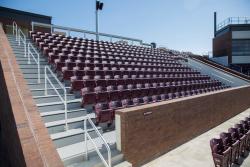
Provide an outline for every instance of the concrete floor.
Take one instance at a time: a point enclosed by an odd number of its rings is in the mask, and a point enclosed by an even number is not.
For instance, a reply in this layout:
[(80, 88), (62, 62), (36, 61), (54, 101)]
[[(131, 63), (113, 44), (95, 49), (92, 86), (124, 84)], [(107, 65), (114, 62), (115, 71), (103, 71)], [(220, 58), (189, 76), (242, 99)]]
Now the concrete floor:
[[(214, 165), (211, 153), (210, 144), (209, 146), (210, 139), (214, 138), (218, 138), (220, 133), (225, 131), (225, 132), (236, 123), (241, 122), (239, 121), (245, 118), (245, 117), (250, 115), (250, 107), (249, 109), (243, 112), (229, 120), (220, 125), (201, 135), (186, 143), (171, 151), (152, 161), (142, 166), (145, 167), (213, 167)], [(241, 163), (240, 167), (250, 167), (250, 155), (247, 155), (247, 157), (241, 159)], [(233, 165), (233, 167), (238, 167), (238, 165)]]

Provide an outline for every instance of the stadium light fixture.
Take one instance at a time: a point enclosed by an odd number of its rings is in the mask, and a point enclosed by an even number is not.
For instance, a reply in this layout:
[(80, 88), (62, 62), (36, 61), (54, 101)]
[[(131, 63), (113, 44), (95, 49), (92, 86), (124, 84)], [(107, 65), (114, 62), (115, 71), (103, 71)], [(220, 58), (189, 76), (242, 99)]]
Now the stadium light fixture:
[(96, 40), (99, 40), (99, 36), (98, 23), (98, 11), (103, 9), (104, 3), (100, 2), (101, 1), (96, 0)]

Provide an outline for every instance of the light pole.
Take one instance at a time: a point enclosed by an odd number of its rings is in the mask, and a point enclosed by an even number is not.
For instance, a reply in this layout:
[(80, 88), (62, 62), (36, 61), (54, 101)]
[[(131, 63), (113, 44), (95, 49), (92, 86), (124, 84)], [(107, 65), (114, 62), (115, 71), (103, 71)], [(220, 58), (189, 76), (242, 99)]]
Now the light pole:
[(96, 1), (96, 40), (98, 41), (99, 40), (99, 36), (98, 23), (98, 10), (102, 10), (103, 8), (104, 3), (103, 5), (103, 3), (97, 0)]

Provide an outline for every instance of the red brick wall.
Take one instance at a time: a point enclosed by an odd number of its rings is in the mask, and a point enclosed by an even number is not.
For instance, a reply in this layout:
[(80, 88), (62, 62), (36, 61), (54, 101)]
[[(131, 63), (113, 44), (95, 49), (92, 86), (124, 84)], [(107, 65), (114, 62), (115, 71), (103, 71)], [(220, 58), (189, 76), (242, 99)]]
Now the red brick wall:
[(30, 167), (40, 167), (45, 166), (62, 167), (63, 164), (60, 158), (44, 124), (40, 116), (30, 91), (25, 81), (17, 63), (14, 55), (0, 22), (0, 59), (1, 63), (0, 70), (0, 111), (1, 133), (2, 142), (4, 146), (5, 154), (5, 159), (9, 160), (10, 166), (17, 167), (27, 166)]
[(231, 52), (232, 48), (232, 34), (230, 31), (220, 36), (213, 38), (213, 53), (214, 57), (227, 56), (228, 56), (228, 62), (231, 63), (232, 56)]
[[(193, 138), (203, 133), (229, 119), (250, 107), (250, 87), (242, 87), (240, 88), (233, 88), (226, 90), (219, 91), (215, 93), (209, 93), (186, 98), (167, 101), (141, 106), (130, 108), (120, 110), (116, 112), (121, 117), (121, 148), (126, 160), (130, 162), (135, 166), (138, 166), (151, 160), (175, 148)], [(153, 114), (143, 115), (148, 112)], [(209, 144), (208, 142), (203, 144)]]

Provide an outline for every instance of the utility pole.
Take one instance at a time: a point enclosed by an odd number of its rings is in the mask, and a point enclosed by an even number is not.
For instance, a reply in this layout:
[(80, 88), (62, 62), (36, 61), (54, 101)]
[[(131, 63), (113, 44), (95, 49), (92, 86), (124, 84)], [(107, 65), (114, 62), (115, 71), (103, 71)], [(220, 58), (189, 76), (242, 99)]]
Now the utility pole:
[(104, 3), (103, 5), (103, 3), (97, 0), (96, 1), (96, 12), (95, 10), (96, 18), (96, 39), (98, 42), (99, 38), (99, 34), (98, 19), (98, 10), (102, 10), (103, 8)]

